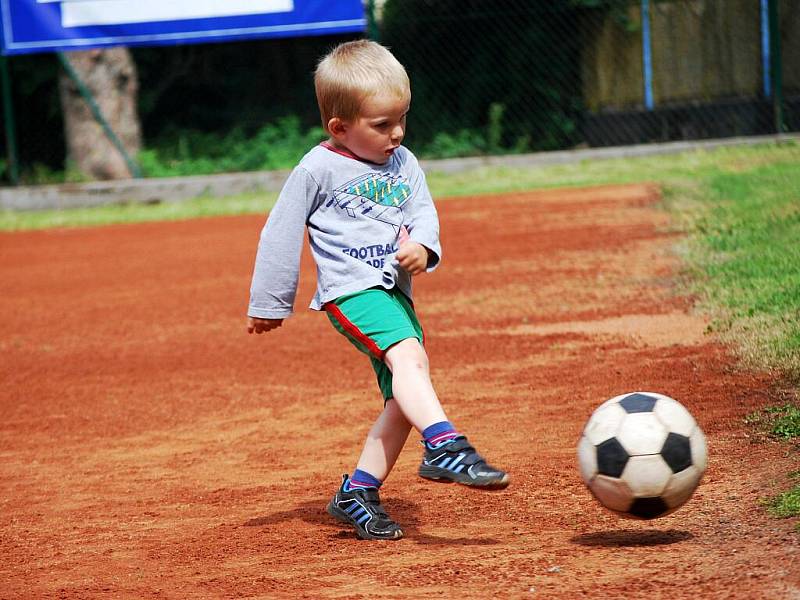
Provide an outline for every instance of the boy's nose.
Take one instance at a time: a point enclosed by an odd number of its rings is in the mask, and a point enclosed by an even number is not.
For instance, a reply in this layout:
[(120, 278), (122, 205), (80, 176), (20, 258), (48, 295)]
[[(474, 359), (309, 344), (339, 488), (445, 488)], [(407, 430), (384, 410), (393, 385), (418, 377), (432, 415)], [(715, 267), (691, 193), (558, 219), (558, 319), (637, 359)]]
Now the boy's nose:
[(398, 126), (394, 127), (391, 133), (391, 139), (394, 141), (398, 141), (402, 139), (404, 135), (404, 130), (402, 126)]

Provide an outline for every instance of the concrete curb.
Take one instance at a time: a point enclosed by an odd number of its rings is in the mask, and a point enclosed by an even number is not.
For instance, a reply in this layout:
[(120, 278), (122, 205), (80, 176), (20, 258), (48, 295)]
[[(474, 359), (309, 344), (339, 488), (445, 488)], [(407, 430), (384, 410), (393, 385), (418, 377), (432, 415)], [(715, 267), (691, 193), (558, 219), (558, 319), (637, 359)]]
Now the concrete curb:
[(279, 190), (288, 176), (289, 171), (263, 171), (265, 172), (231, 173), (203, 176), (164, 178), (131, 179), (89, 183), (36, 186), (22, 186), (14, 188), (0, 188), (0, 209), (24, 211), (86, 207), (115, 204), (177, 202), (201, 196), (219, 197), (243, 193)]
[[(0, 210), (26, 211), (86, 207), (112, 204), (177, 202), (201, 196), (219, 197), (244, 193), (273, 192), (279, 191), (289, 174), (289, 170), (168, 178), (133, 179), (91, 183), (10, 187), (0, 188)], [(800, 141), (800, 133), (684, 142), (675, 142), (619, 147), (595, 148), (501, 156), (475, 157), (420, 161), (426, 172), (438, 172), (449, 174), (486, 167), (532, 168), (592, 160), (660, 155), (724, 147), (761, 144), (793, 140)]]

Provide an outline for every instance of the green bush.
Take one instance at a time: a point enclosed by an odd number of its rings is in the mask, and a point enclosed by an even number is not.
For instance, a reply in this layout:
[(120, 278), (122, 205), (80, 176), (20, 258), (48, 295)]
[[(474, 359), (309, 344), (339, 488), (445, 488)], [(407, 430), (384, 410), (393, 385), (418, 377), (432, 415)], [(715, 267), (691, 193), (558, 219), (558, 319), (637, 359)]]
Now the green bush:
[(453, 133), (441, 132), (437, 133), (430, 142), (420, 147), (415, 153), (424, 158), (447, 158), (471, 156), (482, 154), (486, 147), (486, 141), (483, 135), (477, 130), (462, 129)]
[(149, 148), (139, 153), (138, 159), (144, 174), (151, 177), (184, 176), (216, 173), (284, 169), (291, 168), (311, 148), (325, 138), (322, 127), (313, 127), (303, 132), (298, 117), (290, 116), (264, 126), (248, 137), (241, 128), (236, 128), (226, 135), (193, 131), (182, 131), (169, 139), (155, 140)]

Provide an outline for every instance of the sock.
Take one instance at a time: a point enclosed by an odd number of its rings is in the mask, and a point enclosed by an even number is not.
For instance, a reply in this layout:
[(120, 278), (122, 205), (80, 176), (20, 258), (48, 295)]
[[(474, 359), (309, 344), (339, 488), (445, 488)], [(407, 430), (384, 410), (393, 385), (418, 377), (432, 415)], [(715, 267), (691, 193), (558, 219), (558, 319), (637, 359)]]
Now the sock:
[(347, 481), (345, 485), (345, 491), (349, 491), (352, 489), (356, 489), (370, 487), (380, 488), (382, 482), (367, 472), (359, 469), (355, 469), (351, 477)]
[(462, 435), (454, 427), (449, 421), (442, 421), (429, 426), (422, 433), (427, 447), (433, 449), (451, 441), (457, 437)]

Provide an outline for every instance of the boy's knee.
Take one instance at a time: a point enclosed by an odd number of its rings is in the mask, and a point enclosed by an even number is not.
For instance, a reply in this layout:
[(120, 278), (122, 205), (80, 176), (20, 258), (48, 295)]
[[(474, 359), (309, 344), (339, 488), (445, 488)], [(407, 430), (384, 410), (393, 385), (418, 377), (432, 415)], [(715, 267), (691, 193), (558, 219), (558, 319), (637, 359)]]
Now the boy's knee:
[(424, 370), (428, 370), (428, 360), (426, 352), (417, 338), (407, 338), (394, 345), (386, 351), (384, 359), (390, 370), (394, 371), (397, 366), (402, 364), (407, 365), (411, 365)]

